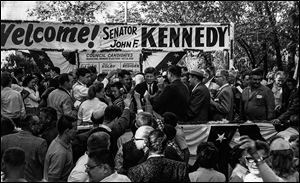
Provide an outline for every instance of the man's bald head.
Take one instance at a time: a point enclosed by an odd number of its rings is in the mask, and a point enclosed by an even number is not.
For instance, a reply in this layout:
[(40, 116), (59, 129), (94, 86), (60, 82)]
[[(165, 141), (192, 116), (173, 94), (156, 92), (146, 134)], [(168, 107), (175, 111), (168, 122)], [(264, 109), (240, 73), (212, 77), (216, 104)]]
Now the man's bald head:
[(150, 132), (154, 130), (154, 128), (150, 126), (142, 126), (138, 128), (135, 134), (135, 138), (144, 139), (145, 139), (149, 136)]

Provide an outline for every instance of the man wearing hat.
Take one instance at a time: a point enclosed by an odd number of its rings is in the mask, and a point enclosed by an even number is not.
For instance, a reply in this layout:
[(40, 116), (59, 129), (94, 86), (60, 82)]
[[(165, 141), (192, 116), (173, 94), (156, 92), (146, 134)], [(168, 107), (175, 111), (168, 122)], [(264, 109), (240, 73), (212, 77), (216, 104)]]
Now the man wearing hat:
[(189, 81), (191, 85), (192, 88), (191, 95), (188, 106), (187, 115), (187, 120), (195, 122), (196, 121), (200, 123), (206, 122), (208, 121), (208, 117), (210, 101), (210, 94), (208, 88), (204, 85), (203, 80), (205, 77), (203, 72), (201, 71), (192, 70), (189, 74)]

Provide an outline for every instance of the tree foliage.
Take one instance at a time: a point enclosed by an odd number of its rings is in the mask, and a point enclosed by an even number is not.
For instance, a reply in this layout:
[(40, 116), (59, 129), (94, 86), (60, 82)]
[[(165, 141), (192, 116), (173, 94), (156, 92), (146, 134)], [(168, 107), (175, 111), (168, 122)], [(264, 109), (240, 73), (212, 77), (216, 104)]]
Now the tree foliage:
[[(269, 68), (276, 64), (280, 69), (285, 68), (287, 69), (286, 65), (282, 62), (281, 53), (284, 48), (288, 49), (291, 54), (289, 63), (293, 63), (293, 59), (295, 54), (295, 49), (299, 41), (299, 1), (138, 1), (128, 8), (128, 15), (127, 22), (132, 23), (188, 23), (211, 22), (227, 23), (232, 22), (235, 24), (235, 43), (234, 48), (235, 61), (239, 61), (239, 58), (248, 57), (253, 68), (264, 64), (265, 69)], [(58, 21), (95, 22), (94, 11), (103, 11), (107, 7), (103, 2), (85, 1), (49, 1), (47, 2), (42, 2), (34, 9), (29, 12), (30, 15), (35, 15), (41, 20), (49, 20), (54, 19)], [(121, 23), (125, 22), (124, 16), (125, 12), (125, 8), (124, 3), (118, 3), (118, 9), (113, 12), (107, 12), (105, 15), (106, 22), (116, 22)]]
[(92, 22), (96, 22), (95, 15), (96, 12), (102, 11), (106, 8), (106, 4), (104, 2), (100, 1), (37, 1), (38, 5), (34, 9), (28, 10), (28, 15), (32, 16), (36, 16), (38, 20), (40, 20), (47, 21), (45, 20), (54, 21), (59, 21), (80, 22), (87, 22), (85, 23)]

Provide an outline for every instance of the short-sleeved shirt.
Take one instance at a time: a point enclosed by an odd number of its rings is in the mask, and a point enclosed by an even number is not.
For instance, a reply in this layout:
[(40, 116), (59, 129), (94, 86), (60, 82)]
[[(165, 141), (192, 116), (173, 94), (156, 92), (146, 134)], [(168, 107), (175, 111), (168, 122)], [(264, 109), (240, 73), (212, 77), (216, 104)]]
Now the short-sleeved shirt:
[(9, 87), (6, 87), (1, 90), (1, 115), (2, 115), (9, 118), (17, 118), (25, 115), (25, 108), (22, 96), (21, 96), (20, 92), (16, 91)]
[(44, 167), (44, 179), (50, 182), (51, 181), (62, 181), (66, 182), (70, 173), (74, 167), (72, 153), (72, 147), (70, 144), (66, 144), (58, 137), (56, 137), (52, 142), (49, 147), (46, 155)]
[(197, 171), (189, 173), (189, 177), (191, 182), (225, 182), (226, 180), (226, 179), (225, 175), (215, 170), (211, 169), (201, 168), (201, 167), (197, 169)]

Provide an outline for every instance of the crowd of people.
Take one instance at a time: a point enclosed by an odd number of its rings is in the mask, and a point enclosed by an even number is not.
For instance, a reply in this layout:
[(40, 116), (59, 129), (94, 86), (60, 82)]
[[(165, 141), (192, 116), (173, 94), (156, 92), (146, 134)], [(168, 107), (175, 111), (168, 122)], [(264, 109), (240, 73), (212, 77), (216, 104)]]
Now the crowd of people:
[[(1, 181), (42, 181), (87, 182), (147, 182), (151, 181), (162, 182), (235, 182), (290, 181), (299, 182), (299, 112), (299, 99), (297, 81), (281, 71), (276, 71), (273, 75), (273, 80), (264, 81), (262, 69), (254, 69), (249, 72), (241, 73), (231, 70), (218, 70), (214, 73), (210, 70), (189, 70), (172, 64), (165, 72), (160, 73), (153, 67), (146, 68), (143, 73), (134, 74), (127, 70), (113, 70), (108, 73), (97, 73), (96, 67), (79, 68), (69, 73), (60, 73), (59, 67), (54, 67), (44, 74), (35, 73), (26, 75), (22, 69), (16, 69), (13, 73), (1, 72)], [(223, 149), (219, 149), (211, 142), (199, 142), (196, 160), (192, 165), (190, 161), (190, 153), (183, 130), (178, 124), (205, 124), (211, 121), (225, 121), (229, 123), (243, 123), (247, 121), (272, 123), (279, 133), (269, 142), (262, 141), (242, 136), (230, 153), (229, 164), (231, 171), (226, 175), (220, 172), (218, 163), (219, 153)]]

